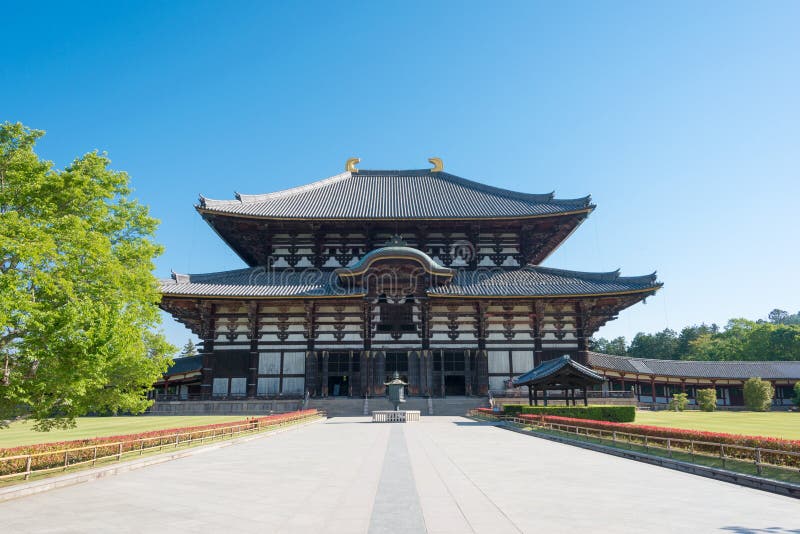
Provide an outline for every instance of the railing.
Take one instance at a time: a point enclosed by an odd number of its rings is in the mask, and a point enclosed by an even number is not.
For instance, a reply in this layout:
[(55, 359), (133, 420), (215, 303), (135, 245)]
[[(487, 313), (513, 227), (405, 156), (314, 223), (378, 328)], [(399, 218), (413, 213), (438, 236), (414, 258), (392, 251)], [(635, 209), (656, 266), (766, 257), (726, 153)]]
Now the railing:
[(28, 480), (32, 475), (58, 471), (64, 471), (74, 467), (84, 465), (95, 466), (97, 462), (109, 461), (119, 461), (125, 456), (141, 456), (147, 452), (170, 450), (183, 446), (201, 445), (205, 442), (229, 439), (292, 425), (327, 416), (323, 411), (315, 413), (283, 417), (274, 421), (253, 420), (242, 424), (202, 430), (178, 432), (172, 434), (97, 444), (79, 447), (5, 457), (0, 458), (0, 480), (18, 477)]
[(549, 422), (534, 416), (510, 416), (489, 414), (471, 409), (470, 415), (477, 418), (506, 421), (514, 424), (537, 427), (541, 429), (571, 434), (578, 438), (593, 439), (608, 442), (615, 447), (626, 448), (642, 447), (647, 452), (658, 452), (665, 453), (667, 457), (682, 456), (696, 464), (700, 458), (720, 460), (723, 470), (735, 463), (745, 464), (753, 466), (757, 475), (764, 475), (765, 468), (777, 469), (800, 476), (800, 452), (789, 451), (680, 438), (653, 436), (629, 432), (606, 430), (574, 424), (568, 424)]
[(251, 401), (276, 400), (299, 400), (303, 399), (303, 394), (290, 394), (280, 395), (247, 397), (246, 395), (224, 395), (226, 396), (205, 394), (197, 395), (187, 395), (173, 394), (155, 393), (152, 398), (158, 401)]
[(372, 422), (387, 423), (391, 423), (398, 422), (402, 423), (411, 422), (415, 422), (420, 420), (420, 411), (372, 411)]

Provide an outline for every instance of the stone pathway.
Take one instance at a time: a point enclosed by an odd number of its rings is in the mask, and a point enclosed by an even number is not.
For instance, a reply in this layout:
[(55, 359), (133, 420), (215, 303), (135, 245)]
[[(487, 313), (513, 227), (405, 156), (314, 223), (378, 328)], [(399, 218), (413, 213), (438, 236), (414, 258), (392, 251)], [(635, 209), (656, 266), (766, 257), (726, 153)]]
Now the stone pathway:
[(462, 418), (426, 417), (422, 422), (403, 425), (371, 424), (364, 418), (336, 418), (292, 432), (272, 436), (111, 477), (0, 504), (0, 532), (137, 532), (229, 532), (372, 533), (419, 532), (442, 533), (484, 532), (493, 534), (527, 532), (687, 532), (800, 533), (800, 501), (521, 435)]

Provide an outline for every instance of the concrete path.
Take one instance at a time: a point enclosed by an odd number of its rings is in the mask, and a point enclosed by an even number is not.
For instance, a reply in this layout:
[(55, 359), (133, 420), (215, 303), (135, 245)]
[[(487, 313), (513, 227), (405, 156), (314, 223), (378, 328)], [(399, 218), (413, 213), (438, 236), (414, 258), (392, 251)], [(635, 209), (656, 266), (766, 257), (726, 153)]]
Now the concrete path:
[(420, 423), (401, 425), (371, 424), (364, 418), (337, 418), (296, 431), (264, 438), (116, 476), (0, 504), (0, 532), (242, 532), (359, 533), (420, 532), (443, 533), (484, 532), (492, 534), (522, 532), (692, 532), (779, 533), (800, 532), (800, 501), (530, 437), (460, 418), (427, 417)]

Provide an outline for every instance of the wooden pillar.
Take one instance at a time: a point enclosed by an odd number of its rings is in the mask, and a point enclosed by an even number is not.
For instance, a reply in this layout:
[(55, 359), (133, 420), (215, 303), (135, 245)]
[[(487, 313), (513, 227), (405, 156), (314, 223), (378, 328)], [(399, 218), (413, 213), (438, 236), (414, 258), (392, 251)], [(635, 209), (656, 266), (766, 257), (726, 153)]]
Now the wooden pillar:
[(636, 383), (635, 388), (637, 396), (637, 402), (641, 402), (641, 384), (639, 381), (639, 375), (636, 375)]
[(541, 326), (542, 322), (543, 306), (537, 302), (534, 302), (533, 306), (534, 316), (533, 320), (534, 340), (534, 368), (542, 363), (543, 350), (542, 345)]
[(407, 388), (410, 395), (416, 396), (420, 395), (420, 390), (421, 378), (419, 361), (420, 357), (419, 351), (407, 351), (408, 363), (408, 384)]
[(586, 385), (584, 385), (583, 390), (583, 396), (584, 406), (588, 406), (588, 394), (587, 389), (588, 389)]
[(576, 334), (578, 347), (577, 362), (583, 365), (587, 365), (588, 361), (588, 342), (586, 334), (588, 319), (588, 313), (583, 308), (583, 306), (580, 302), (575, 304), (576, 312)]
[(373, 394), (377, 396), (383, 396), (385, 392), (385, 388), (384, 384), (385, 380), (385, 371), (386, 373), (385, 364), (386, 356), (385, 351), (376, 351), (373, 360), (373, 369), (374, 375), (373, 390)]
[(571, 388), (570, 389), (570, 394), (573, 407), (574, 405), (575, 407), (576, 403), (575, 388), (573, 387)]
[(368, 396), (370, 395), (371, 361), (369, 357), (369, 351), (363, 349), (360, 353), (360, 390), (362, 396)]
[(545, 407), (548, 406), (548, 391), (546, 385), (543, 390), (543, 403)]
[(476, 366), (475, 375), (476, 373), (477, 395), (488, 395), (489, 388), (488, 369), (488, 353), (485, 349), (481, 349), (476, 352), (475, 362)]
[(202, 351), (203, 359), (202, 369), (201, 398), (207, 399), (212, 397), (213, 387), (213, 369), (215, 357), (214, 352), (214, 346), (215, 326), (213, 316), (213, 304), (208, 302), (203, 302), (199, 305), (200, 311), (200, 324), (202, 343)]
[(656, 394), (655, 377), (651, 375), (650, 379), (651, 391), (651, 398), (652, 404), (656, 404), (656, 399), (657, 395)]
[(349, 354), (348, 359), (348, 391), (347, 393), (348, 397), (352, 397), (353, 389), (352, 385), (353, 381), (353, 365), (354, 351), (350, 350), (348, 354)]
[(440, 349), (439, 351), (440, 367), (441, 370), (440, 375), (440, 388), (441, 396), (443, 399), (446, 395), (445, 373), (444, 350)]
[(329, 393), (328, 390), (329, 368), (328, 363), (329, 351), (323, 351), (322, 354), (321, 392), (323, 397), (327, 397)]
[(465, 396), (471, 396), (472, 392), (472, 382), (471, 357), (471, 351), (467, 350), (464, 353), (464, 366)]
[(258, 306), (257, 302), (250, 302), (248, 308), (248, 337), (250, 341), (250, 350), (249, 369), (246, 393), (248, 398), (253, 398), (257, 396), (257, 383), (259, 358), (258, 347), (259, 330), (258, 311)]
[(538, 389), (535, 387), (533, 387), (533, 396), (534, 406), (538, 406)]
[(305, 373), (305, 388), (312, 396), (316, 396), (321, 393), (318, 374), (317, 352), (310, 350), (306, 352)]
[(533, 404), (533, 389), (531, 385), (530, 384), (526, 387), (528, 387), (528, 392), (529, 406), (532, 406)]
[(429, 350), (424, 351), (425, 355), (426, 388), (426, 396), (434, 396), (433, 371), (433, 351)]

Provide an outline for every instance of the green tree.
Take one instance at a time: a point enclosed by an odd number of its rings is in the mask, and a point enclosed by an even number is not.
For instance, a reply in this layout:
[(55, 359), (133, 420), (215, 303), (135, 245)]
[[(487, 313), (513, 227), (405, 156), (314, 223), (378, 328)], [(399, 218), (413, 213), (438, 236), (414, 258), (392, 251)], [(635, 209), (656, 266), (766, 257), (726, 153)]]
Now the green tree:
[(610, 340), (603, 338), (594, 338), (590, 339), (589, 344), (590, 350), (599, 353), (624, 356), (627, 352), (626, 341), (624, 337), (621, 336)]
[(702, 411), (711, 412), (715, 410), (717, 401), (716, 390), (715, 388), (706, 388), (704, 389), (698, 389), (696, 393), (696, 400), (699, 407)]
[(0, 125), (0, 363), (0, 420), (26, 415), (35, 420), (37, 430), (74, 425), (74, 418), (91, 411), (100, 413), (141, 412), (150, 404), (145, 395), (169, 363), (169, 356), (175, 350), (155, 328), (159, 322), (157, 282), (152, 273), (154, 259), (162, 250), (152, 239), (158, 222), (149, 216), (147, 208), (131, 198), (128, 174), (111, 170), (107, 156), (96, 152), (84, 154), (63, 170), (55, 170), (50, 162), (40, 160), (33, 147), (43, 133), (18, 124), (4, 123)]
[(757, 377), (754, 377), (747, 380), (744, 384), (744, 402), (748, 409), (755, 411), (769, 411), (774, 394), (774, 389), (770, 383)]
[(793, 388), (794, 394), (794, 402), (799, 408), (800, 406), (800, 382), (795, 383), (795, 384)]
[(670, 410), (677, 411), (684, 411), (688, 405), (688, 393), (674, 393), (669, 403)]
[(676, 359), (676, 351), (678, 343), (678, 337), (676, 332), (670, 329), (666, 329), (661, 332), (653, 334), (638, 333), (634, 338), (627, 352), (628, 356), (643, 358), (664, 359)]
[(195, 345), (191, 339), (189, 339), (182, 349), (179, 355), (180, 358), (193, 356), (198, 354), (197, 350)]

